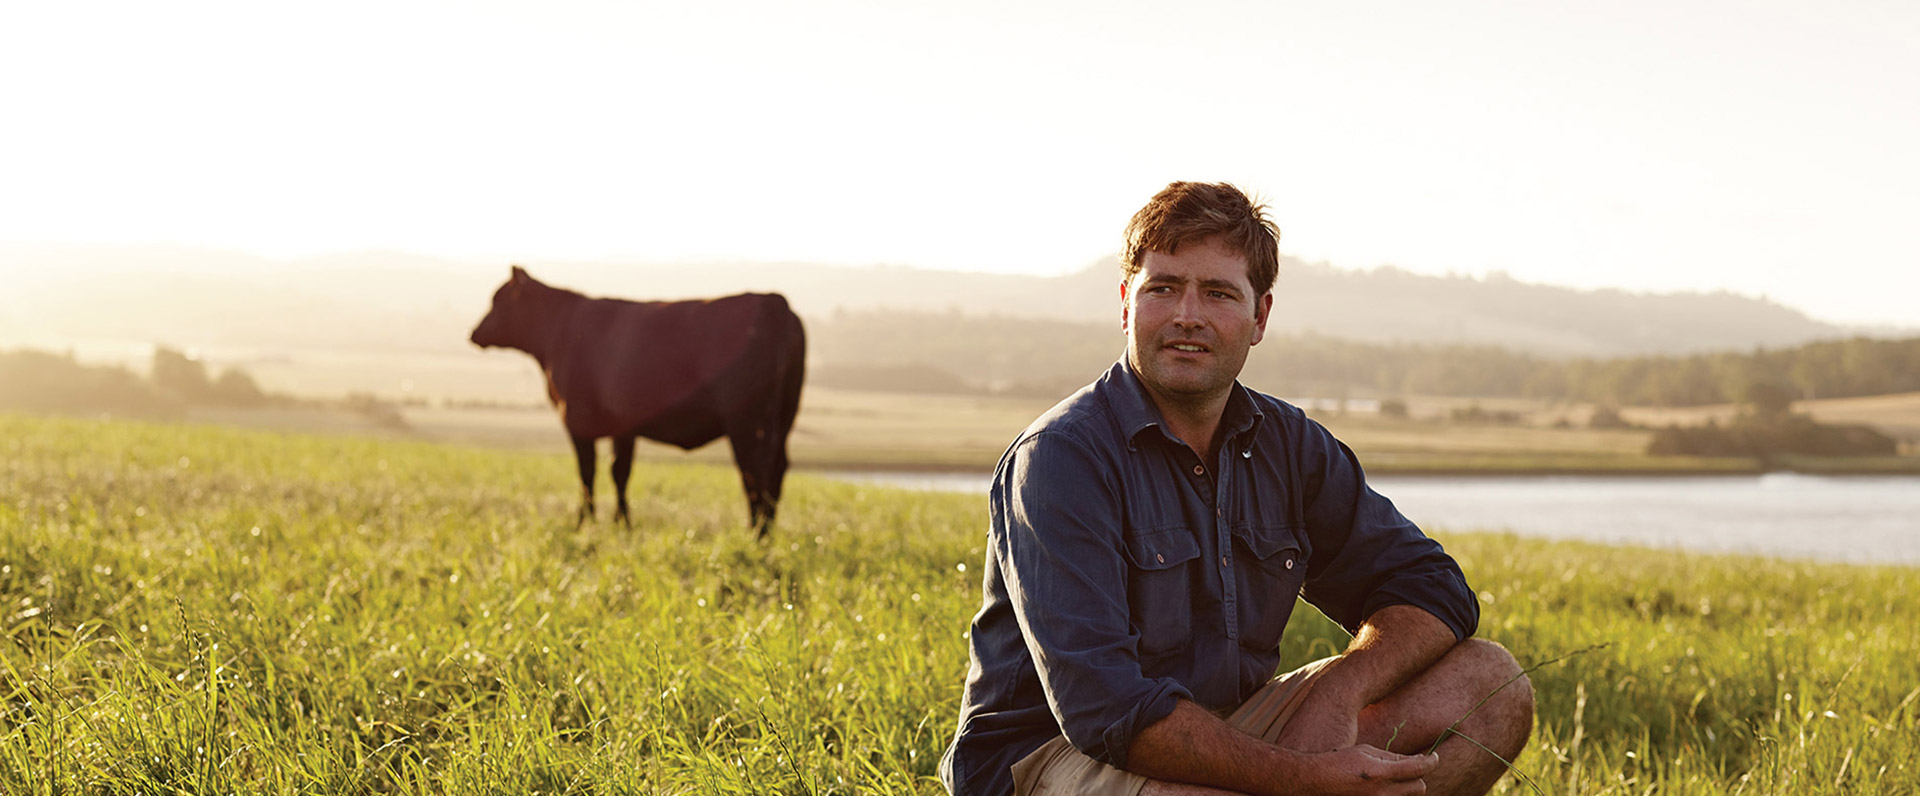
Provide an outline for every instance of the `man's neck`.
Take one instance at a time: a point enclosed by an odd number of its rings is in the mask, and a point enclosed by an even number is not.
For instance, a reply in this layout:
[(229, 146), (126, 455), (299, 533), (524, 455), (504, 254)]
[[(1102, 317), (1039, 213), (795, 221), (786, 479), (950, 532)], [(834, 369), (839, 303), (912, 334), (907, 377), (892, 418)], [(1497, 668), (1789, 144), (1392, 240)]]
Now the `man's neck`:
[(1185, 443), (1198, 455), (1202, 462), (1212, 467), (1215, 443), (1224, 415), (1230, 390), (1217, 396), (1164, 396), (1156, 393), (1149, 387), (1146, 391), (1149, 398), (1159, 411), (1168, 431)]

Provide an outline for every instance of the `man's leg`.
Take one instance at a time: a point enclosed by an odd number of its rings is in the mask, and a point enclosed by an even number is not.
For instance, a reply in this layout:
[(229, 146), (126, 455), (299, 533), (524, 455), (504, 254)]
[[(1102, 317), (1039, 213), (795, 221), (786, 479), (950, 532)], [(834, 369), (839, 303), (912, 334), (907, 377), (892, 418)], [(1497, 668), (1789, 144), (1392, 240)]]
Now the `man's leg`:
[(1238, 792), (1221, 790), (1202, 786), (1153, 780), (1148, 780), (1138, 796), (1246, 796)]
[[(1521, 672), (1504, 646), (1472, 638), (1456, 647), (1422, 674), (1361, 715), (1358, 742), (1386, 749), (1388, 738), (1394, 739), (1390, 752), (1422, 754), (1439, 734), (1486, 696)], [(1110, 794), (1148, 796), (1244, 796), (1231, 791), (1144, 778), (1097, 763), (1058, 739), (1016, 766), (1017, 794)], [(1512, 761), (1531, 733), (1532, 688), (1524, 677), (1504, 687), (1455, 729)], [(1227, 718), (1235, 727), (1272, 742), (1282, 731), (1321, 673), (1335, 658), (1318, 660), (1276, 678)], [(1457, 737), (1440, 746), (1441, 765), (1423, 780), (1428, 794), (1484, 794), (1506, 769), (1502, 763)]]
[[(1470, 638), (1383, 700), (1362, 711), (1359, 723), (1359, 742), (1387, 749), (1404, 754), (1422, 754), (1457, 719), (1456, 733), (1477, 742), (1509, 762), (1515, 762), (1532, 733), (1533, 691), (1527, 677), (1518, 677), (1522, 670), (1508, 650), (1494, 642)], [(1506, 771), (1506, 765), (1466, 739), (1450, 736), (1437, 749), (1441, 759), (1437, 768), (1425, 778), (1429, 794), (1484, 795)], [(1460, 720), (1471, 709), (1472, 715)]]

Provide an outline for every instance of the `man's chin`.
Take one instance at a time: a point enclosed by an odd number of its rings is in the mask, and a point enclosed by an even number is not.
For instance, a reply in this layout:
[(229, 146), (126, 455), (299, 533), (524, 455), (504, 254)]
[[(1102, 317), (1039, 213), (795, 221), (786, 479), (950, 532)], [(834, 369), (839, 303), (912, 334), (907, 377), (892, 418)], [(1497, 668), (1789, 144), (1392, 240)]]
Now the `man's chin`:
[(1161, 355), (1148, 358), (1143, 363), (1140, 357), (1131, 357), (1135, 373), (1155, 392), (1170, 398), (1203, 397), (1217, 392), (1225, 384), (1231, 384), (1232, 377), (1222, 379), (1216, 368), (1210, 367), (1208, 363), (1196, 362), (1192, 360)]
[(1143, 379), (1155, 392), (1168, 398), (1183, 400), (1201, 399), (1217, 394), (1223, 386), (1218, 379), (1212, 378), (1210, 374), (1168, 373), (1163, 370), (1152, 374), (1143, 374)]

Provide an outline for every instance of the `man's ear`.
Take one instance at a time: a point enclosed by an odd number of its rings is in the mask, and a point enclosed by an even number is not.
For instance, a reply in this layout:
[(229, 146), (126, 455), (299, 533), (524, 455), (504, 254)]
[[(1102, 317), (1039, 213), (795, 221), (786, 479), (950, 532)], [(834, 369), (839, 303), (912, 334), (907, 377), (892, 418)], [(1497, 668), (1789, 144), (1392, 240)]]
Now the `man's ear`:
[(1123, 331), (1127, 328), (1128, 324), (1130, 307), (1128, 299), (1128, 281), (1124, 279), (1119, 283), (1120, 300), (1122, 312), (1121, 317)]
[(1251, 344), (1257, 344), (1263, 339), (1273, 301), (1273, 294), (1269, 291), (1260, 296), (1255, 305), (1255, 330)]

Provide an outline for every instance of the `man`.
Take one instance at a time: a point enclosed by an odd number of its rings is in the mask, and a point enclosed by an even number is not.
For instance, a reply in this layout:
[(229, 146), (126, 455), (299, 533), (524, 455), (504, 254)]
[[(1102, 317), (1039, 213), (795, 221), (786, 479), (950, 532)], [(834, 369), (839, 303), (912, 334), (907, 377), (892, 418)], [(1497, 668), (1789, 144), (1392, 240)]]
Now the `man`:
[[(1531, 729), (1532, 689), (1505, 648), (1475, 639), (1478, 605), (1455, 561), (1367, 485), (1353, 453), (1295, 407), (1237, 384), (1248, 351), (1265, 333), (1277, 269), (1277, 232), (1261, 207), (1229, 184), (1170, 184), (1134, 216), (1127, 229), (1121, 295), (1127, 354), (1101, 378), (1044, 414), (1004, 453), (993, 483), (983, 606), (970, 627), (971, 661), (956, 738), (941, 764), (942, 778), (954, 796), (1025, 794), (1312, 794), (1485, 793), (1523, 747)], [(1299, 594), (1355, 635), (1344, 653), (1277, 677), (1278, 641)], [(1431, 755), (1420, 754), (1462, 715), (1456, 732)]]

